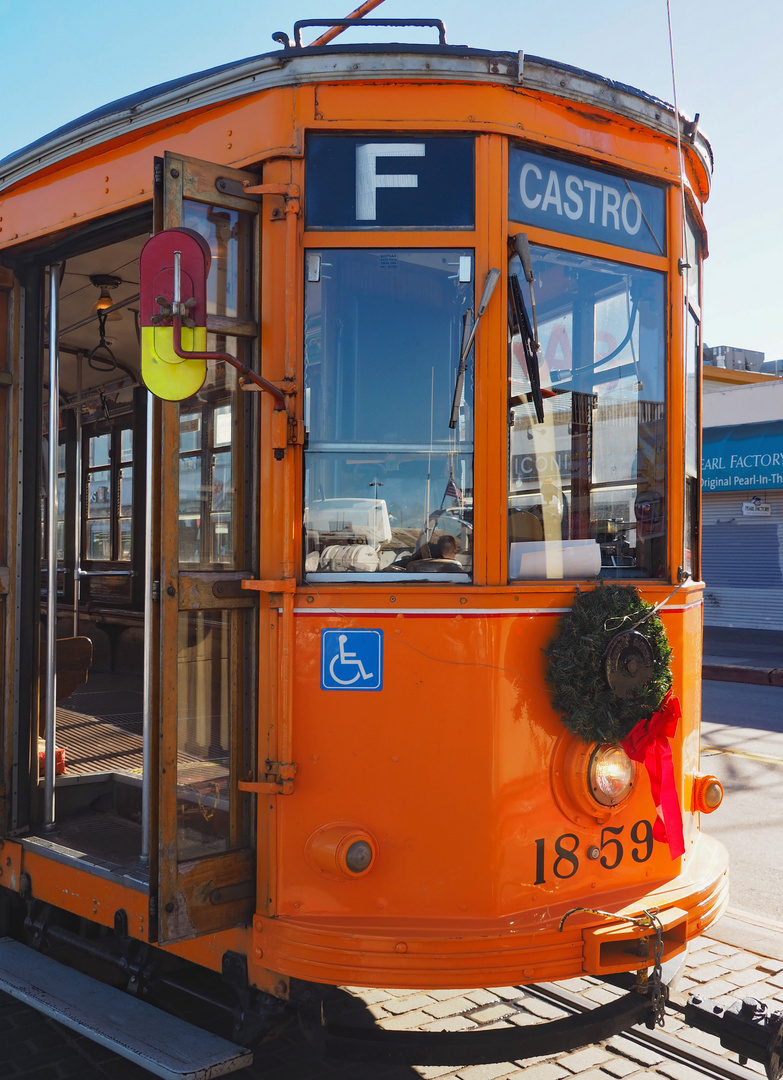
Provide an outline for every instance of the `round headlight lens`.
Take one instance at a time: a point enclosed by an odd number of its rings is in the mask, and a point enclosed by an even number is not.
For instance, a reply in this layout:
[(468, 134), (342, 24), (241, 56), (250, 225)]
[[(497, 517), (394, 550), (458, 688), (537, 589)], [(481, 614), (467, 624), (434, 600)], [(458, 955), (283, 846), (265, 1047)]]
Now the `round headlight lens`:
[(367, 870), (372, 861), (373, 855), (373, 850), (370, 844), (364, 840), (356, 840), (349, 846), (345, 856), (345, 863), (348, 869), (353, 873), (359, 874)]
[(636, 770), (635, 764), (618, 744), (610, 744), (597, 747), (591, 758), (588, 770), (589, 787), (593, 797), (603, 806), (615, 806), (629, 795), (634, 783)]

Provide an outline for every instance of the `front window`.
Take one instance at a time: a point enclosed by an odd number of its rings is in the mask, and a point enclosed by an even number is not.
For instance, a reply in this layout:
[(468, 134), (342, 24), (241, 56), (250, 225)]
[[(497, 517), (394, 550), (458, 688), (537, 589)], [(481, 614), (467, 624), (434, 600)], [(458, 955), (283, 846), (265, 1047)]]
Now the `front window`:
[(305, 421), (307, 432), (304, 523), (306, 572), (312, 580), (371, 574), (373, 580), (407, 579), (467, 580), (473, 566), (473, 381), (470, 361), (460, 391), (456, 392), (464, 313), (473, 305), (473, 254), (465, 250), (331, 250), (307, 252), (305, 307)]
[(664, 275), (654, 271), (542, 247), (531, 247), (540, 351), (525, 346), (525, 334), (532, 336), (534, 324), (529, 286), (516, 255), (510, 263), (509, 336), (509, 441), (508, 518), (509, 580), (607, 577), (656, 578), (666, 574), (665, 515), (665, 400)]

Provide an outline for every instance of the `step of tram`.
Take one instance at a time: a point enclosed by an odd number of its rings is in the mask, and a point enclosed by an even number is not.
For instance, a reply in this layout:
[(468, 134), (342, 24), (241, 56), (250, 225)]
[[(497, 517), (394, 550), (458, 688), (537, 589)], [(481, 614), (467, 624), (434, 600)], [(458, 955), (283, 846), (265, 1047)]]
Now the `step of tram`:
[(0, 938), (0, 990), (140, 1066), (164, 1080), (212, 1080), (252, 1064), (252, 1051), (191, 1025), (121, 991), (101, 983), (29, 948), (10, 938)]

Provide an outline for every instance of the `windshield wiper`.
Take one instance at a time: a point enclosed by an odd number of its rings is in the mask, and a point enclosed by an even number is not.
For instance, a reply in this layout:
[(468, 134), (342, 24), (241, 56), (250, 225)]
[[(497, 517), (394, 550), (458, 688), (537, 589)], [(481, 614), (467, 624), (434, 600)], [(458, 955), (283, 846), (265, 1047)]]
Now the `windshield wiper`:
[(509, 274), (509, 294), (516, 328), (523, 343), (532, 397), (538, 422), (544, 422), (543, 397), (540, 385), (540, 368), (538, 354), (540, 347), (538, 337), (537, 316), (533, 286), (534, 276), (528, 238), (525, 233), (519, 233), (510, 238), (510, 243), (520, 260), (529, 287), (533, 318), (533, 327), (531, 328), (516, 274)]
[(510, 273), (509, 278), (509, 293), (513, 315), (516, 326), (511, 328), (521, 336), (530, 386), (530, 393), (534, 404), (536, 416), (539, 423), (544, 422), (543, 398), (540, 383), (540, 374), (538, 356), (536, 344), (523, 302), (517, 276)]
[(479, 322), (485, 312), (500, 276), (500, 271), (493, 267), (488, 273), (481, 298), (477, 310), (475, 323), (472, 323), (472, 310), (468, 308), (463, 317), (463, 330), (460, 351), (460, 356), (449, 424), (449, 428), (455, 428), (458, 420), (468, 356), (474, 340)]

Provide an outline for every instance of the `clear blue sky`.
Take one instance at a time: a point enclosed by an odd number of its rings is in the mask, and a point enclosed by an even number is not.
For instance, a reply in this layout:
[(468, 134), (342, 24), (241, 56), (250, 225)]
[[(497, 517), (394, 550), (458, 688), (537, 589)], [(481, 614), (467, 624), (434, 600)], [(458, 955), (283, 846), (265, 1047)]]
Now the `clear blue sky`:
[[(671, 0), (680, 109), (690, 115), (701, 113), (700, 127), (711, 140), (716, 161), (713, 191), (706, 214), (711, 254), (706, 266), (705, 341), (711, 345), (735, 345), (764, 351), (768, 359), (783, 357), (783, 181), (783, 80), (782, 76), (783, 4), (780, 0)], [(270, 34), (279, 29), (291, 34), (294, 20), (348, 14), (359, 0), (293, 0), (288, 4), (259, 0), (79, 0), (0, 0), (0, 102), (0, 158), (73, 118), (118, 97), (165, 80), (276, 48)], [(570, 63), (631, 84), (672, 101), (666, 0), (385, 0), (373, 17), (433, 16), (445, 19), (449, 43), (524, 52)], [(419, 40), (435, 40), (430, 32)]]

